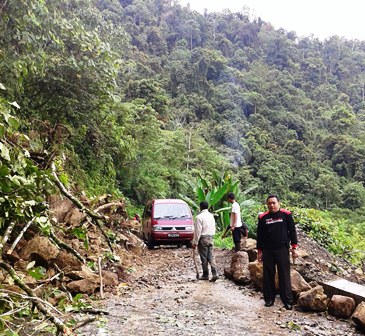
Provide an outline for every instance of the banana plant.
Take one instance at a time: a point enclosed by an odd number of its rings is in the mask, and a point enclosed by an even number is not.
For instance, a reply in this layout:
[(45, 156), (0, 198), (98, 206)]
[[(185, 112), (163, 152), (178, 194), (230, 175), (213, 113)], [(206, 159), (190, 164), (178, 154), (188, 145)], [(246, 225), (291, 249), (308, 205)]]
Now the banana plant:
[(223, 174), (213, 173), (213, 179), (209, 182), (200, 175), (195, 184), (190, 184), (196, 197), (196, 201), (184, 195), (179, 196), (188, 203), (192, 208), (195, 214), (197, 214), (199, 210), (199, 203), (204, 200), (208, 202), (209, 208), (217, 218), (217, 225), (219, 229), (224, 230), (230, 223), (230, 212), (231, 206), (227, 203), (226, 196), (229, 192), (235, 193), (241, 207), (248, 207), (253, 205), (255, 201), (243, 199), (249, 192), (256, 188), (256, 186), (250, 188), (241, 193), (239, 189), (239, 180), (233, 180), (232, 176), (229, 173), (225, 172)]

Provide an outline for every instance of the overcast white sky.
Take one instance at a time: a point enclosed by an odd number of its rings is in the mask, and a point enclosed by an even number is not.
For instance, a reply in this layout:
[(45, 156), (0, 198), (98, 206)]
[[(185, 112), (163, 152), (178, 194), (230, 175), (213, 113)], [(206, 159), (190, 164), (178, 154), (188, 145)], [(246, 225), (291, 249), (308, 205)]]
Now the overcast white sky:
[(179, 0), (182, 5), (190, 3), (192, 9), (196, 10), (202, 13), (206, 7), (209, 12), (220, 11), (223, 9), (229, 9), (232, 11), (239, 11), (245, 6), (249, 7), (254, 15), (261, 18), (267, 22), (271, 22), (276, 29), (283, 28), (287, 31), (295, 30), (298, 36), (308, 36), (312, 35), (321, 39), (334, 35), (342, 36), (348, 39), (354, 39), (365, 40), (365, 0)]

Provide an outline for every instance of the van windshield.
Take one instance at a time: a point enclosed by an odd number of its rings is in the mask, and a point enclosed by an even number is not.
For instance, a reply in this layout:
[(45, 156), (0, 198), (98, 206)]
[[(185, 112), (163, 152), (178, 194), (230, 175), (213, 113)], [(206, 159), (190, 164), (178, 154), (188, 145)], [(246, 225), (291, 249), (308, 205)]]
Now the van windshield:
[(188, 206), (185, 204), (172, 203), (168, 204), (164, 204), (156, 204), (154, 208), (154, 219), (191, 219), (191, 215)]

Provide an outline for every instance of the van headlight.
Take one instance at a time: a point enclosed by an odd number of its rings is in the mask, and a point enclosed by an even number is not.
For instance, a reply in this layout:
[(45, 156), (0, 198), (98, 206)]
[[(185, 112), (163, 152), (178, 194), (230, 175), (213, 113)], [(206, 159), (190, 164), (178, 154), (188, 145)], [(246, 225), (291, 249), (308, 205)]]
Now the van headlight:
[(159, 231), (163, 230), (162, 226), (153, 226), (153, 231)]
[(193, 226), (186, 226), (185, 229), (185, 231), (193, 231)]

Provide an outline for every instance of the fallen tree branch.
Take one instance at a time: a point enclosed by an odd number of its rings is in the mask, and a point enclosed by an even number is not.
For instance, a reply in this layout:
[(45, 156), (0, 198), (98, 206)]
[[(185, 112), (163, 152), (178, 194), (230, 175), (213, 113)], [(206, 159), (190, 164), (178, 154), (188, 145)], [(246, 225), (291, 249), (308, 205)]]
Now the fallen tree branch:
[(102, 310), (98, 309), (87, 308), (79, 310), (79, 313), (83, 313), (96, 314), (105, 315), (109, 315), (109, 312)]
[(95, 212), (99, 214), (99, 212), (115, 206), (116, 207), (123, 207), (123, 203), (119, 202), (110, 202), (112, 203), (107, 203), (100, 206), (94, 210)]
[(113, 252), (113, 249), (110, 240), (108, 236), (105, 232), (100, 223), (100, 220), (105, 220), (109, 219), (105, 216), (100, 215), (91, 210), (86, 207), (76, 198), (70, 194), (62, 183), (59, 179), (56, 172), (56, 167), (54, 163), (51, 164), (52, 171), (52, 175), (54, 178), (56, 184), (59, 188), (62, 193), (72, 202), (83, 212), (90, 216), (91, 218), (96, 224), (100, 230), (106, 240), (111, 251)]
[(87, 324), (95, 321), (97, 319), (94, 317), (92, 318), (88, 318), (79, 322), (74, 326), (73, 330), (76, 330), (82, 327)]
[(52, 170), (52, 174), (55, 180), (56, 184), (64, 195), (69, 199), (83, 212), (87, 214), (93, 219), (100, 219), (104, 220), (107, 219), (106, 217), (98, 214), (84, 206), (79, 200), (70, 194), (62, 183), (59, 179), (56, 172), (56, 168), (54, 163), (53, 162), (51, 166)]
[[(43, 304), (46, 302), (38, 298), (34, 293), (31, 288), (26, 285), (20, 278), (12, 267), (3, 261), (0, 261), (0, 268), (6, 270), (12, 278), (17, 286), (22, 289), (26, 293), (30, 296), (28, 297), (37, 308), (42, 313), (56, 326), (58, 332), (64, 335), (72, 335), (71, 329), (67, 327), (63, 321), (52, 313), (48, 307), (48, 305)], [(51, 305), (54, 309), (56, 308)]]
[(39, 285), (33, 289), (35, 290), (33, 291), (36, 291), (43, 286), (48, 283), (50, 283), (54, 280), (58, 278), (60, 277), (58, 276), (62, 275), (62, 273), (61, 271), (60, 273), (58, 273), (52, 277), (48, 279), (44, 280), (39, 280), (38, 279), (37, 284), (39, 283)]
[(71, 293), (68, 290), (63, 281), (64, 273), (58, 266), (57, 264), (54, 264), (55, 268), (58, 270), (60, 275), (60, 280), (59, 278), (60, 285), (67, 295), (67, 296), (71, 303), (73, 300)]
[(70, 246), (64, 242), (57, 238), (53, 231), (54, 230), (51, 230), (50, 235), (51, 239), (60, 247), (64, 248), (64, 249), (72, 254), (79, 260), (84, 264), (86, 264), (86, 260), (74, 249)]
[(35, 220), (34, 218), (26, 224), (18, 236), (15, 240), (10, 248), (7, 252), (8, 255), (11, 255), (16, 246), (27, 230), (34, 221)]
[[(4, 289), (0, 289), (0, 292), (3, 293), (8, 293), (6, 294), (17, 296), (24, 299), (28, 299), (32, 301), (37, 300), (43, 303), (48, 306), (52, 309), (57, 313), (61, 315), (63, 314), (53, 306), (53, 305), (46, 301), (34, 295), (32, 296), (27, 295)], [(32, 292), (34, 293), (33, 289)]]
[(2, 240), (0, 244), (0, 254), (2, 254), (2, 252), (3, 248), (10, 236), (15, 226), (15, 222), (11, 222), (7, 228), (5, 232)]

